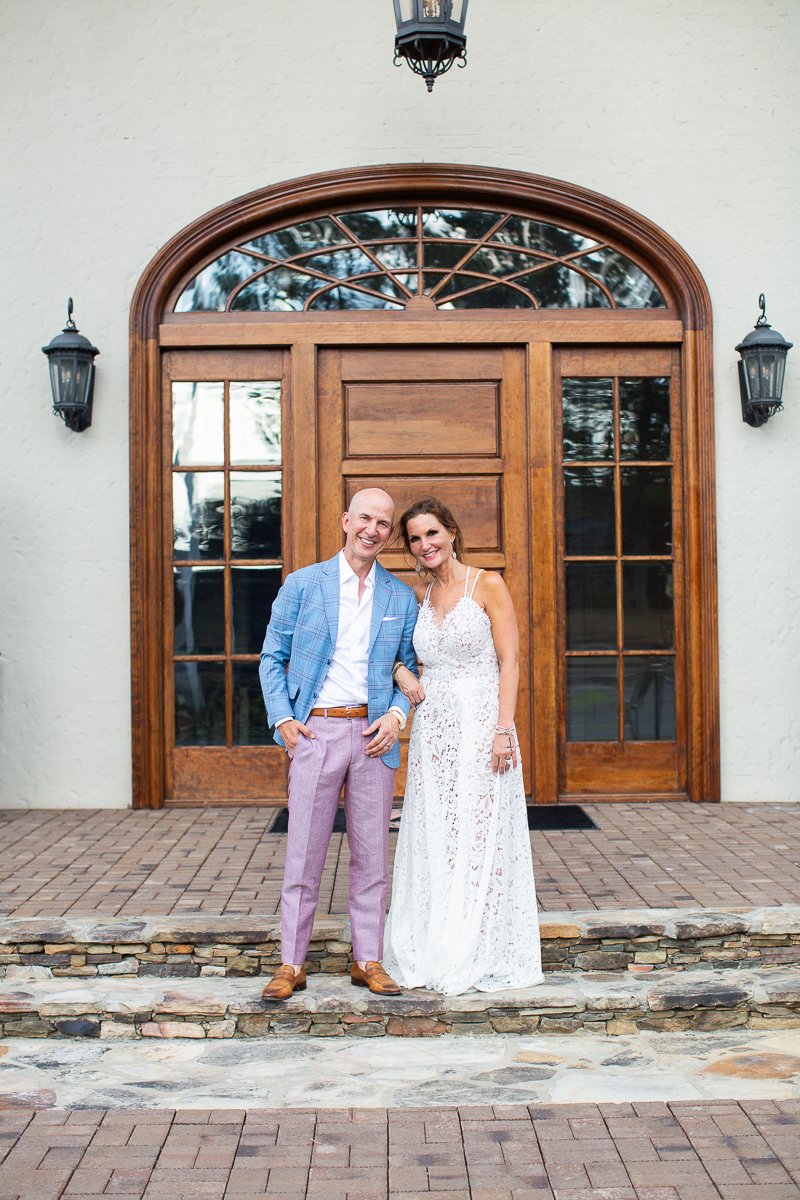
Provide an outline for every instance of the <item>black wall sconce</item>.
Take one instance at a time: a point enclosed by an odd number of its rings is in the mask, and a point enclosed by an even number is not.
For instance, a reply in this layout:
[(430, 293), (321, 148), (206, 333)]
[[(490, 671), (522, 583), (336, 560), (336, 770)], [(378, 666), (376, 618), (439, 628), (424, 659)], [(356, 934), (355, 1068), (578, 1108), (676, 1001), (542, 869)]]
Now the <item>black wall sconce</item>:
[(759, 298), (761, 313), (754, 328), (735, 349), (742, 355), (738, 366), (743, 421), (754, 427), (762, 426), (777, 412), (783, 409), (782, 396), (786, 357), (793, 344), (788, 342), (767, 323), (765, 312), (765, 297), (762, 293)]
[(72, 319), (73, 301), (68, 299), (68, 321), (61, 334), (55, 337), (42, 350), (49, 360), (50, 374), (54, 412), (61, 416), (68, 428), (75, 432), (81, 432), (91, 426), (95, 370), (94, 359), (100, 352), (77, 329)]
[(448, 71), (457, 59), (461, 67), (466, 66), (466, 40), (464, 29), (468, 0), (394, 0), (397, 29), (394, 61), (396, 66), (404, 57), (412, 70), (425, 79), (428, 91), (432, 91), (435, 80)]

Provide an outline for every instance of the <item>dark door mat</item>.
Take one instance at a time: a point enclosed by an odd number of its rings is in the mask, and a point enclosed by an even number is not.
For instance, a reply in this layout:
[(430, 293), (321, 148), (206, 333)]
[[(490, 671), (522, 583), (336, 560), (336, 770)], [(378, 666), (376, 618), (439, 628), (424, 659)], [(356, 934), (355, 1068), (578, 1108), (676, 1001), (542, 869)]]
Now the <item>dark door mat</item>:
[[(590, 830), (600, 828), (579, 805), (528, 805), (527, 809), (529, 830), (539, 831), (560, 830)], [(269, 829), (269, 833), (284, 834), (288, 831), (289, 812), (288, 808), (282, 808)], [(333, 833), (346, 833), (345, 810), (340, 807), (335, 814)], [(393, 811), (390, 830), (397, 832), (402, 813), (397, 809)]]
[(600, 828), (579, 805), (571, 804), (557, 805), (527, 805), (529, 830), (538, 831), (579, 830), (592, 830)]

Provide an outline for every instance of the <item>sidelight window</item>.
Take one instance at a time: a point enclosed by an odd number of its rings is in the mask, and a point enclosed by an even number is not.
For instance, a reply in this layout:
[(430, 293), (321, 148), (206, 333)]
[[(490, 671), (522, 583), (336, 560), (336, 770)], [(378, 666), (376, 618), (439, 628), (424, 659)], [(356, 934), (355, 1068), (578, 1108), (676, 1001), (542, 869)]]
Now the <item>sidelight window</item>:
[(174, 724), (175, 746), (231, 746), (275, 744), (267, 723), (258, 676), (259, 654), (273, 601), (282, 582), (282, 481), (281, 382), (247, 382), (224, 380), (216, 382), (172, 382), (172, 548)]
[(670, 377), (610, 377), (562, 378), (563, 525), (567, 726), (567, 742), (645, 742), (676, 740), (675, 668), (675, 555), (673, 521), (673, 473)]

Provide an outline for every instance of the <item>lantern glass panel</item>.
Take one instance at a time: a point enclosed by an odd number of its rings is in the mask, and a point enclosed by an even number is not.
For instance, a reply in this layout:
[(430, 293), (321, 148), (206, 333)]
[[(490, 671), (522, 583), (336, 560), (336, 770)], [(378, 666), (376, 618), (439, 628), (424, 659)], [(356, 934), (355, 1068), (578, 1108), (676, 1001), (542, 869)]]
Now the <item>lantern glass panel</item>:
[(747, 356), (746, 364), (749, 394), (751, 401), (761, 400), (761, 380), (759, 358), (757, 354)]
[(396, 9), (399, 22), (407, 22), (413, 20), (413, 0), (396, 0)]
[(421, 15), (423, 20), (433, 20), (438, 21), (442, 20), (444, 15), (443, 10), (446, 0), (422, 0), (421, 9)]
[(783, 353), (777, 354), (776, 371), (776, 375), (775, 390), (774, 394), (776, 399), (780, 399), (782, 395), (786, 359)]
[(51, 387), (54, 405), (60, 404), (61, 390), (61, 382), (60, 361), (54, 357), (49, 357), (49, 365), (51, 380)]
[(761, 362), (762, 393), (763, 399), (771, 399), (775, 397), (776, 393), (775, 387), (776, 381), (776, 356), (774, 352), (760, 354)]
[(463, 22), (464, 15), (467, 3), (467, 0), (453, 0), (451, 12), (451, 19), (459, 24)]

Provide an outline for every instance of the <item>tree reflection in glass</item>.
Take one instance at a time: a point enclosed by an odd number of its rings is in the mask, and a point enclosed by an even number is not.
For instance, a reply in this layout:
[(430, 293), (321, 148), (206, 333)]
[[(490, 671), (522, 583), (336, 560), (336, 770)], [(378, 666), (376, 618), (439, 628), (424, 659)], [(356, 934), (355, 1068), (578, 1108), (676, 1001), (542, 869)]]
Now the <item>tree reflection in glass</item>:
[(565, 461), (581, 461), (597, 459), (614, 459), (613, 432), (613, 381), (609, 378), (563, 378), (562, 384), (563, 440), (563, 457)]
[(173, 477), (173, 554), (175, 559), (222, 559), (224, 555), (224, 476), (222, 472), (174, 472)]
[(670, 380), (665, 377), (620, 379), (620, 418), (621, 458), (665, 461), (671, 458), (670, 433)]
[(230, 462), (235, 465), (280, 465), (282, 452), (281, 435), (281, 382), (230, 382)]
[(230, 478), (231, 496), (231, 557), (251, 559), (270, 558), (281, 559), (281, 518), (282, 472), (259, 473), (231, 472)]

